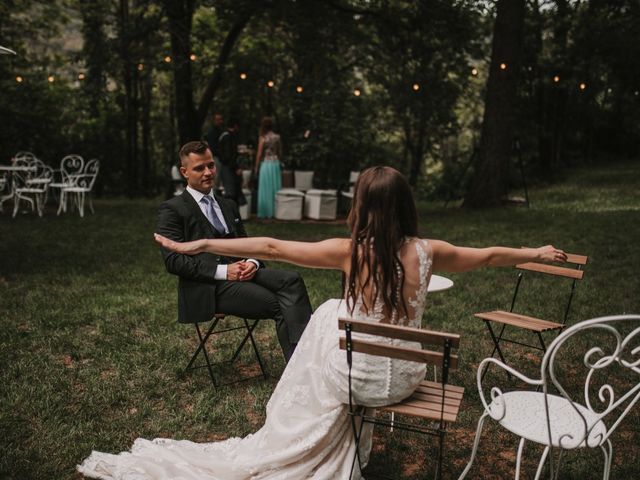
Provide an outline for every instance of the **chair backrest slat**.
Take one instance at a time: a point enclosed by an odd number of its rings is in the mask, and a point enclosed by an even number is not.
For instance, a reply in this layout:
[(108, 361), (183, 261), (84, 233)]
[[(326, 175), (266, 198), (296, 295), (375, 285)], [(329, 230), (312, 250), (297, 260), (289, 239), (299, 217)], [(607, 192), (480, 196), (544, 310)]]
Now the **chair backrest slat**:
[(449, 340), (451, 348), (459, 348), (460, 335), (412, 328), (382, 323), (365, 322), (344, 318), (339, 318), (339, 329), (344, 330), (347, 323), (351, 325), (352, 331), (362, 333), (381, 336), (391, 338), (418, 342), (422, 344), (443, 346), (446, 340)]
[(578, 280), (583, 279), (584, 271), (576, 269), (533, 262), (524, 263), (516, 265), (517, 269), (525, 270), (570, 278)]
[[(352, 351), (372, 355), (389, 357), (403, 360), (426, 363), (438, 366), (441, 366), (444, 357), (443, 353), (426, 350), (383, 344), (356, 339), (352, 339)], [(449, 368), (457, 368), (458, 360), (457, 355), (450, 355), (450, 361)], [(346, 338), (340, 337), (340, 348), (346, 350)]]

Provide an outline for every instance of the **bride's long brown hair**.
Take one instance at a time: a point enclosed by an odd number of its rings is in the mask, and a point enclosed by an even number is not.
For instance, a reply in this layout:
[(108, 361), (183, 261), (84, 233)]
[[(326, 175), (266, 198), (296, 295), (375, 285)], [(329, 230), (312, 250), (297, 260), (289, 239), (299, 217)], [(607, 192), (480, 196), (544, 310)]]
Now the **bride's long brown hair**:
[[(407, 181), (401, 173), (390, 167), (378, 166), (364, 170), (356, 181), (352, 206), (348, 219), (348, 225), (351, 230), (351, 267), (347, 281), (347, 304), (352, 315), (355, 307), (357, 297), (367, 288), (371, 288), (371, 301), (382, 300), (385, 316), (390, 319), (392, 312), (396, 311), (400, 314), (407, 314), (406, 302), (402, 294), (405, 275), (399, 256), (399, 251), (405, 237), (414, 237), (418, 236), (416, 207), (411, 190)], [(365, 314), (372, 308), (363, 297)]]

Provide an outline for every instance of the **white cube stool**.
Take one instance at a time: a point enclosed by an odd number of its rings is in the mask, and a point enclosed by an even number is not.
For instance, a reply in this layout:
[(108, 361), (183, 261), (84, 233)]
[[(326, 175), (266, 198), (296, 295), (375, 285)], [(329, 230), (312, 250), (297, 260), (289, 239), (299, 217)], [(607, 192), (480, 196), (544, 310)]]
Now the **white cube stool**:
[(312, 189), (306, 192), (305, 201), (304, 213), (306, 217), (319, 220), (332, 220), (336, 219), (337, 211), (337, 190), (326, 190)]
[(242, 220), (246, 220), (250, 218), (251, 207), (252, 201), (252, 191), (244, 187), (242, 190), (247, 202), (246, 204), (239, 207), (240, 216)]
[(314, 171), (309, 171), (295, 170), (294, 173), (294, 183), (295, 189), (303, 191), (309, 190), (313, 188), (313, 183)]
[(289, 188), (280, 190), (276, 193), (275, 208), (275, 218), (282, 220), (301, 220), (302, 218), (304, 198), (304, 193), (298, 190)]

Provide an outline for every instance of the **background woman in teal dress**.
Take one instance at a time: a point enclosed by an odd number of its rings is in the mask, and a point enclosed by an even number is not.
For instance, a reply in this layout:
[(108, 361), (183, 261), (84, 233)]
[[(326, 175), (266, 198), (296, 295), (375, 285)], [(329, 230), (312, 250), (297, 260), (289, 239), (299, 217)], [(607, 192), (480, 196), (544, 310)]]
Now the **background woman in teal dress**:
[(258, 193), (257, 214), (259, 218), (273, 218), (275, 211), (275, 200), (276, 192), (281, 189), (281, 172), (280, 163), (281, 147), (280, 136), (273, 131), (273, 119), (270, 117), (263, 117), (261, 124), (257, 152), (255, 170), (259, 174), (258, 189)]

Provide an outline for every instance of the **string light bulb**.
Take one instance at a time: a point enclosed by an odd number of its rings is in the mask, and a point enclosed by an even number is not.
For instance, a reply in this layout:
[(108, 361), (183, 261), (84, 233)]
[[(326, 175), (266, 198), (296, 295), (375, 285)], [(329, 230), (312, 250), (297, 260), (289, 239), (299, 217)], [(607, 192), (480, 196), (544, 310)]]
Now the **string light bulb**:
[(275, 84), (273, 80), (269, 80), (267, 83), (267, 85), (269, 88), (273, 88)]
[(506, 70), (507, 68), (507, 64), (503, 62), (503, 63), (500, 64), (500, 69), (502, 70)]
[(555, 75), (553, 78), (554, 83), (558, 83), (560, 81), (560, 77), (559, 75)]
[(23, 78), (23, 77), (19, 75), (17, 76), (16, 77), (16, 82), (18, 83), (22, 83), (24, 79)]
[(246, 80), (247, 78), (247, 74), (245, 72), (241, 72), (240, 75), (239, 74), (241, 80)]
[(416, 92), (420, 90), (420, 85), (418, 83), (414, 83), (412, 86), (412, 89)]
[(55, 81), (55, 77), (53, 75), (49, 75), (47, 79), (49, 83), (53, 83)]
[(143, 71), (145, 67), (144, 64), (145, 63), (139, 63), (137, 66), (137, 70), (139, 71)]
[(296, 88), (296, 92), (300, 94), (301, 93), (302, 93), (304, 89), (303, 88), (302, 86), (298, 85)]
[(85, 74), (82, 72), (79, 73), (77, 78), (81, 81), (85, 79)]
[(192, 53), (189, 58), (190, 58), (191, 61), (196, 61), (197, 57), (194, 53)]
[(354, 88), (353, 94), (357, 97), (359, 97), (361, 94), (362, 93), (360, 89), (356, 88), (355, 90)]
[(172, 59), (171, 56), (168, 55), (164, 57), (165, 64), (166, 63), (171, 63)]
[(585, 90), (587, 86), (585, 82), (579, 84), (579, 88), (582, 92), (583, 91)]
[(472, 76), (477, 76), (479, 72), (477, 68), (473, 67), (475, 68), (472, 68), (471, 72)]

